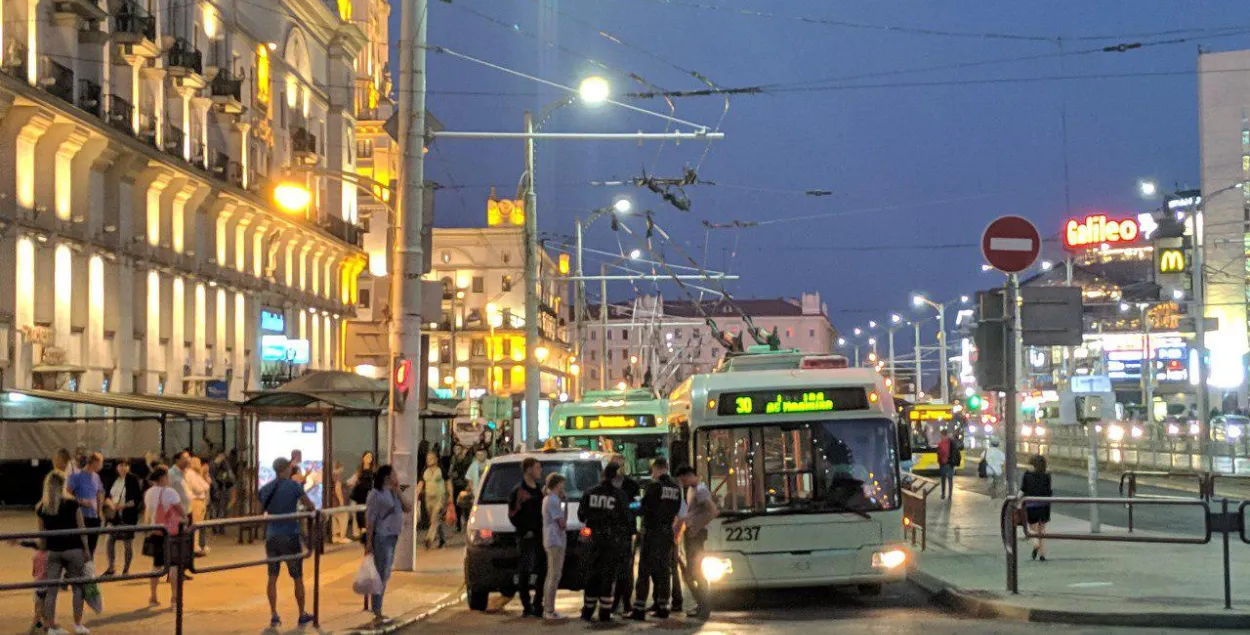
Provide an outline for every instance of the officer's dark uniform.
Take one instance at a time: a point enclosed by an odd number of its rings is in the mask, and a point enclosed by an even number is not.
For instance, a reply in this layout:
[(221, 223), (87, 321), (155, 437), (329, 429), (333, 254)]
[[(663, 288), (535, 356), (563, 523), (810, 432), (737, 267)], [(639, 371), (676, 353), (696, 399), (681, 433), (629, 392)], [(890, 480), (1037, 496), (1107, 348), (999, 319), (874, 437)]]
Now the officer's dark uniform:
[(647, 484), (641, 505), (642, 526), (641, 545), (636, 591), (631, 618), (639, 620), (645, 619), (646, 602), (652, 580), (655, 584), (656, 616), (662, 619), (668, 617), (674, 543), (673, 525), (681, 506), (681, 488), (669, 474), (665, 473), (659, 478)]
[(583, 620), (591, 621), (598, 605), (600, 621), (611, 621), (611, 608), (614, 585), (629, 536), (627, 529), (629, 501), (621, 490), (612, 484), (618, 469), (610, 464), (604, 471), (604, 480), (598, 485), (585, 493), (578, 510), (578, 517), (590, 531), (590, 548), (586, 558), (586, 564), (589, 568), (584, 594), (584, 604), (581, 616)]
[[(612, 604), (612, 611), (616, 614), (618, 606), (622, 612), (628, 612), (630, 607), (630, 596), (634, 587), (634, 558), (637, 547), (634, 540), (634, 536), (637, 530), (637, 512), (630, 508), (627, 529), (629, 535), (622, 555), (622, 561), (618, 569), (614, 598)], [(642, 489), (635, 480), (627, 476), (622, 476), (619, 487), (632, 507), (642, 493)]]

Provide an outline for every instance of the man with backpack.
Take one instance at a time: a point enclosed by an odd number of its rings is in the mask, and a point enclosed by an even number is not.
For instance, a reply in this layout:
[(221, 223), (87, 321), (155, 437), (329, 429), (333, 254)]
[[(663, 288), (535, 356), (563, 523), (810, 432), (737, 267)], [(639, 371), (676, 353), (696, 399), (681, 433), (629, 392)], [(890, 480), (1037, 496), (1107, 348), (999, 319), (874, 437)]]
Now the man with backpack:
[(955, 470), (963, 459), (957, 442), (951, 438), (948, 429), (942, 429), (940, 433), (941, 437), (937, 448), (941, 489), (941, 499), (945, 500), (950, 495), (953, 499), (954, 481)]

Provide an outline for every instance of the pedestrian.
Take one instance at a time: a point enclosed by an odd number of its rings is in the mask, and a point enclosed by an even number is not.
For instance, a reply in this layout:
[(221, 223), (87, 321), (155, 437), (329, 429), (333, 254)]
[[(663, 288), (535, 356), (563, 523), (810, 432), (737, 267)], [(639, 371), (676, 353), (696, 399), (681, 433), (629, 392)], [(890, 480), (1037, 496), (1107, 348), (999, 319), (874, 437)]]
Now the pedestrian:
[(687, 510), (683, 524), (683, 546), (686, 557), (686, 583), (694, 597), (695, 606), (687, 612), (687, 616), (707, 620), (710, 616), (710, 599), (708, 595), (708, 581), (704, 575), (701, 566), (705, 544), (708, 538), (707, 526), (719, 515), (719, 509), (713, 499), (710, 490), (701, 482), (693, 468), (689, 466), (682, 466), (676, 474), (679, 483), (688, 490), (687, 501)]
[[(67, 479), (61, 471), (52, 471), (44, 478), (42, 497), (36, 509), (39, 531), (47, 531), (81, 529), (86, 527), (80, 505), (67, 490)], [(89, 557), (86, 536), (53, 536), (44, 540), (43, 548), (47, 553), (46, 580), (60, 580), (63, 573), (69, 580), (86, 577)], [(59, 587), (53, 586), (48, 588), (44, 599), (43, 622), (49, 635), (67, 635), (68, 631), (57, 626), (56, 617), (56, 604)], [(82, 584), (73, 584), (72, 591), (74, 633), (81, 635), (89, 633), (89, 629), (83, 625), (84, 591)]]
[(413, 510), (412, 500), (406, 500), (401, 494), (406, 487), (401, 486), (397, 475), (392, 466), (384, 465), (377, 470), (372, 489), (367, 496), (364, 531), (365, 553), (371, 554), (383, 584), (382, 592), (371, 595), (370, 606), (378, 623), (387, 620), (383, 614), (383, 595), (392, 570), (395, 553), (405, 514)]
[(629, 502), (624, 493), (614, 484), (619, 472), (619, 465), (610, 462), (603, 470), (601, 483), (585, 492), (578, 510), (579, 518), (590, 532), (590, 546), (585, 557), (589, 570), (584, 591), (584, 601), (580, 617), (583, 621), (592, 622), (597, 608), (600, 622), (612, 622), (611, 605), (615, 596), (614, 586), (618, 576), (617, 568), (622, 564), (622, 554), (628, 543), (627, 525), (629, 521), (628, 508)]
[[(299, 611), (298, 624), (301, 628), (313, 621), (313, 616), (305, 612), (305, 590), (302, 575), (302, 549), (300, 521), (296, 519), (266, 522), (266, 557), (271, 559), (283, 557), (294, 586), (294, 596)], [(288, 459), (280, 457), (273, 461), (274, 479), (259, 490), (258, 499), (263, 513), (269, 515), (295, 514), (301, 504), (308, 510), (314, 507), (301, 485), (291, 479), (292, 465)], [(282, 562), (275, 561), (268, 564), (267, 594), (271, 611), (270, 629), (282, 626), (277, 609), (277, 584)]]
[(168, 469), (169, 481), (169, 485), (179, 496), (181, 505), (184, 511), (189, 512), (191, 509), (191, 500), (186, 488), (185, 479), (185, 471), (189, 468), (190, 462), (190, 453), (184, 449), (175, 453), (172, 462), (172, 466)]
[(556, 596), (562, 576), (567, 546), (567, 499), (565, 490), (566, 480), (561, 474), (553, 472), (547, 476), (545, 489), (546, 495), (542, 508), (543, 532), (543, 545), (546, 552), (546, 575), (543, 590), (543, 617), (547, 620), (563, 620), (568, 617), (556, 611)]
[(425, 546), (427, 550), (433, 548), (436, 539), (437, 547), (441, 549), (446, 543), (443, 532), (444, 516), (447, 504), (452, 498), (451, 482), (444, 479), (444, 473), (438, 461), (438, 456), (434, 449), (427, 453), (426, 464), (421, 479), (417, 485), (416, 496), (424, 495), (424, 510), (429, 523)]
[(543, 617), (543, 597), (533, 598), (532, 591), (544, 589), (546, 557), (543, 547), (543, 527), (542, 512), (543, 496), (540, 484), (542, 476), (542, 467), (539, 461), (532, 457), (526, 457), (521, 464), (522, 480), (510, 493), (508, 505), (509, 519), (517, 531), (518, 563), (515, 582), (523, 607), (523, 616)]
[(141, 460), (133, 463), (131, 466), (131, 474), (134, 475), (144, 490), (148, 485), (150, 476), (155, 458), (155, 454), (151, 452), (145, 452)]
[(941, 489), (941, 499), (944, 500), (949, 496), (953, 498), (953, 486), (955, 471), (959, 462), (959, 452), (955, 443), (950, 437), (949, 431), (944, 428), (940, 431), (940, 440), (938, 444), (937, 451)]
[(461, 494), (468, 489), (467, 473), (473, 461), (473, 457), (469, 455), (465, 446), (457, 444), (452, 459), (450, 472), (454, 497), (450, 499), (455, 502), (456, 522), (456, 532), (462, 531), (464, 523), (467, 521), (468, 507), (460, 504)]
[[(90, 455), (83, 469), (69, 476), (68, 481), (68, 488), (78, 504), (86, 528), (97, 528), (102, 527), (105, 492), (99, 473), (103, 463), (103, 456), (96, 451)], [(99, 534), (91, 534), (86, 537), (88, 548), (88, 562), (93, 559), (98, 542)]]
[[(160, 569), (166, 566), (166, 561), (168, 536), (178, 535), (182, 521), (186, 516), (186, 510), (177, 491), (170, 486), (170, 470), (159, 464), (154, 467), (150, 476), (151, 487), (144, 493), (144, 505), (145, 525), (162, 525), (167, 529), (166, 533), (154, 532), (146, 536), (144, 544), (144, 553), (152, 556), (154, 569)], [(179, 567), (171, 566), (169, 579), (171, 586), (171, 604), (177, 601), (177, 587), (174, 583), (175, 577), (180, 574)], [(150, 593), (149, 606), (155, 607), (160, 605), (157, 593), (158, 578), (150, 578)]]
[(637, 526), (637, 518), (632, 506), (641, 494), (641, 488), (636, 481), (626, 474), (626, 461), (624, 455), (614, 453), (609, 461), (617, 466), (618, 472), (613, 484), (623, 492), (631, 507), (626, 509), (629, 518), (626, 528), (628, 536), (626, 548), (622, 554), (622, 562), (618, 570), (618, 579), (615, 585), (615, 594), (611, 609), (613, 613), (624, 616), (630, 612), (630, 597), (634, 588), (634, 578), (636, 545), (634, 540)]
[(207, 546), (208, 532), (195, 528), (206, 520), (209, 493), (211, 489), (210, 480), (206, 478), (202, 461), (199, 457), (191, 456), (189, 460), (189, 466), (184, 475), (184, 482), (190, 501), (190, 516), (194, 532), (193, 541), (196, 556), (205, 556), (208, 550)]
[(54, 470), (59, 471), (67, 476), (72, 472), (73, 458), (68, 449), (62, 447), (57, 450), (54, 455), (52, 460)]
[(646, 603), (652, 581), (655, 586), (656, 618), (663, 619), (669, 618), (670, 583), (676, 521), (681, 508), (681, 487), (669, 474), (669, 465), (664, 457), (653, 460), (651, 467), (651, 481), (646, 485), (641, 504), (641, 535), (639, 541), (641, 548), (633, 608), (629, 619), (645, 621)]
[[(1026, 497), (1053, 497), (1051, 476), (1048, 472), (1047, 459), (1041, 455), (1034, 455), (1030, 460), (1031, 471), (1024, 474), (1022, 478), (1021, 489), (1022, 495)], [(1046, 550), (1043, 538), (1046, 526), (1050, 519), (1050, 503), (1030, 502), (1025, 505), (1025, 513), (1030, 532), (1034, 535), (1032, 555), (1033, 560), (1046, 561)]]
[[(132, 527), (137, 525), (142, 506), (143, 490), (140, 479), (131, 472), (130, 465), (127, 461), (120, 461), (116, 467), (116, 477), (109, 488), (105, 503), (105, 509), (110, 525), (121, 527)], [(124, 549), (123, 575), (128, 574), (133, 557), (134, 532), (110, 533), (107, 543), (108, 566), (103, 575), (108, 576), (115, 575), (116, 543), (122, 542)]]
[(82, 445), (77, 445), (75, 451), (75, 461), (73, 462), (71, 472), (76, 472), (85, 469), (86, 465), (90, 458), (86, 447)]
[(475, 449), (473, 459), (466, 471), (465, 478), (466, 478), (468, 491), (472, 493), (473, 498), (476, 499), (478, 487), (481, 481), (482, 473), (488, 460), (488, 453), (486, 447), (479, 447)]
[(290, 480), (303, 486), (305, 485), (307, 475), (304, 470), (302, 455), (302, 450), (298, 449), (293, 449), (290, 454), (290, 458), (289, 462), (291, 467), (291, 473)]
[[(214, 519), (226, 518), (230, 516), (230, 503), (236, 479), (232, 465), (228, 462), (226, 454), (218, 452), (210, 466), (210, 485), (211, 483), (208, 517)], [(214, 527), (213, 534), (225, 534), (226, 527)]]
[(990, 446), (986, 449), (984, 458), (986, 465), (986, 475), (990, 478), (989, 491), (991, 498), (995, 498), (999, 495), (1000, 488), (1003, 482), (1004, 468), (1006, 459), (1005, 454), (1000, 447), (1000, 441), (997, 439), (991, 439)]
[[(355, 505), (365, 505), (369, 494), (374, 484), (374, 456), (372, 452), (367, 451), (362, 454), (360, 463), (354, 474), (347, 482), (350, 488), (350, 500)], [(365, 511), (358, 511), (349, 520), (348, 534), (353, 531), (351, 525), (354, 521), (356, 531), (359, 531), (361, 540), (365, 540), (366, 528)]]
[[(335, 461), (330, 472), (330, 476), (326, 484), (328, 488), (329, 508), (340, 508), (347, 505), (347, 500), (344, 493), (343, 476), (344, 469), (341, 462)], [(349, 542), (344, 536), (346, 517), (341, 513), (330, 514), (330, 543), (335, 544), (343, 544)]]

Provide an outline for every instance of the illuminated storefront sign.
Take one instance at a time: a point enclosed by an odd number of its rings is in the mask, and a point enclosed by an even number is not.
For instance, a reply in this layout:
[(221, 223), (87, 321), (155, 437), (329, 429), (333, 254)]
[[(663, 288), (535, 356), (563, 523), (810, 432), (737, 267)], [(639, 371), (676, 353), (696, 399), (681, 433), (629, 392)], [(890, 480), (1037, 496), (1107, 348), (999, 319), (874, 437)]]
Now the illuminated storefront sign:
[(717, 406), (717, 415), (766, 415), (861, 410), (869, 408), (867, 392), (864, 388), (833, 388), (831, 389), (814, 389), (771, 391), (758, 391), (739, 393), (723, 393)]
[(560, 422), (562, 428), (572, 430), (621, 429), (656, 428), (656, 416), (648, 414), (639, 415), (608, 415), (586, 416), (572, 416)]
[[(1156, 348), (1153, 361), (1155, 382), (1183, 382), (1188, 380), (1188, 348), (1183, 347)], [(1114, 380), (1140, 380), (1143, 362), (1141, 350), (1117, 350), (1107, 352), (1106, 357), (1107, 375)]]
[(260, 330), (268, 332), (279, 333), (285, 332), (285, 318), (282, 312), (261, 309), (260, 314)]
[(945, 421), (954, 419), (954, 412), (953, 407), (949, 406), (929, 407), (921, 406), (917, 406), (908, 413), (909, 420), (914, 422), (935, 421)]
[(1185, 251), (1179, 248), (1160, 248), (1158, 252), (1157, 259), (1158, 266), (1157, 271), (1162, 274), (1175, 273), (1185, 273), (1187, 270), (1187, 265)]
[(1083, 219), (1071, 219), (1066, 222), (1064, 236), (1064, 245), (1071, 249), (1081, 249), (1104, 244), (1114, 245), (1134, 242), (1140, 234), (1138, 221), (1134, 218), (1112, 219), (1103, 214), (1089, 215)]

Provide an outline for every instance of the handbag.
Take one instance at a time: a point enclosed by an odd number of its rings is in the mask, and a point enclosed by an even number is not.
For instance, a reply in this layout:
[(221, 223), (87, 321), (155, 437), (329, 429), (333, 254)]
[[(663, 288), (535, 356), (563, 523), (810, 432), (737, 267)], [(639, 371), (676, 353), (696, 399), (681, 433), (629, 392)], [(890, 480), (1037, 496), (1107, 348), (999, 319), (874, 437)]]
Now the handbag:
[(144, 539), (141, 550), (142, 555), (149, 557), (155, 557), (158, 553), (161, 547), (160, 542), (160, 536), (153, 534), (149, 534)]

